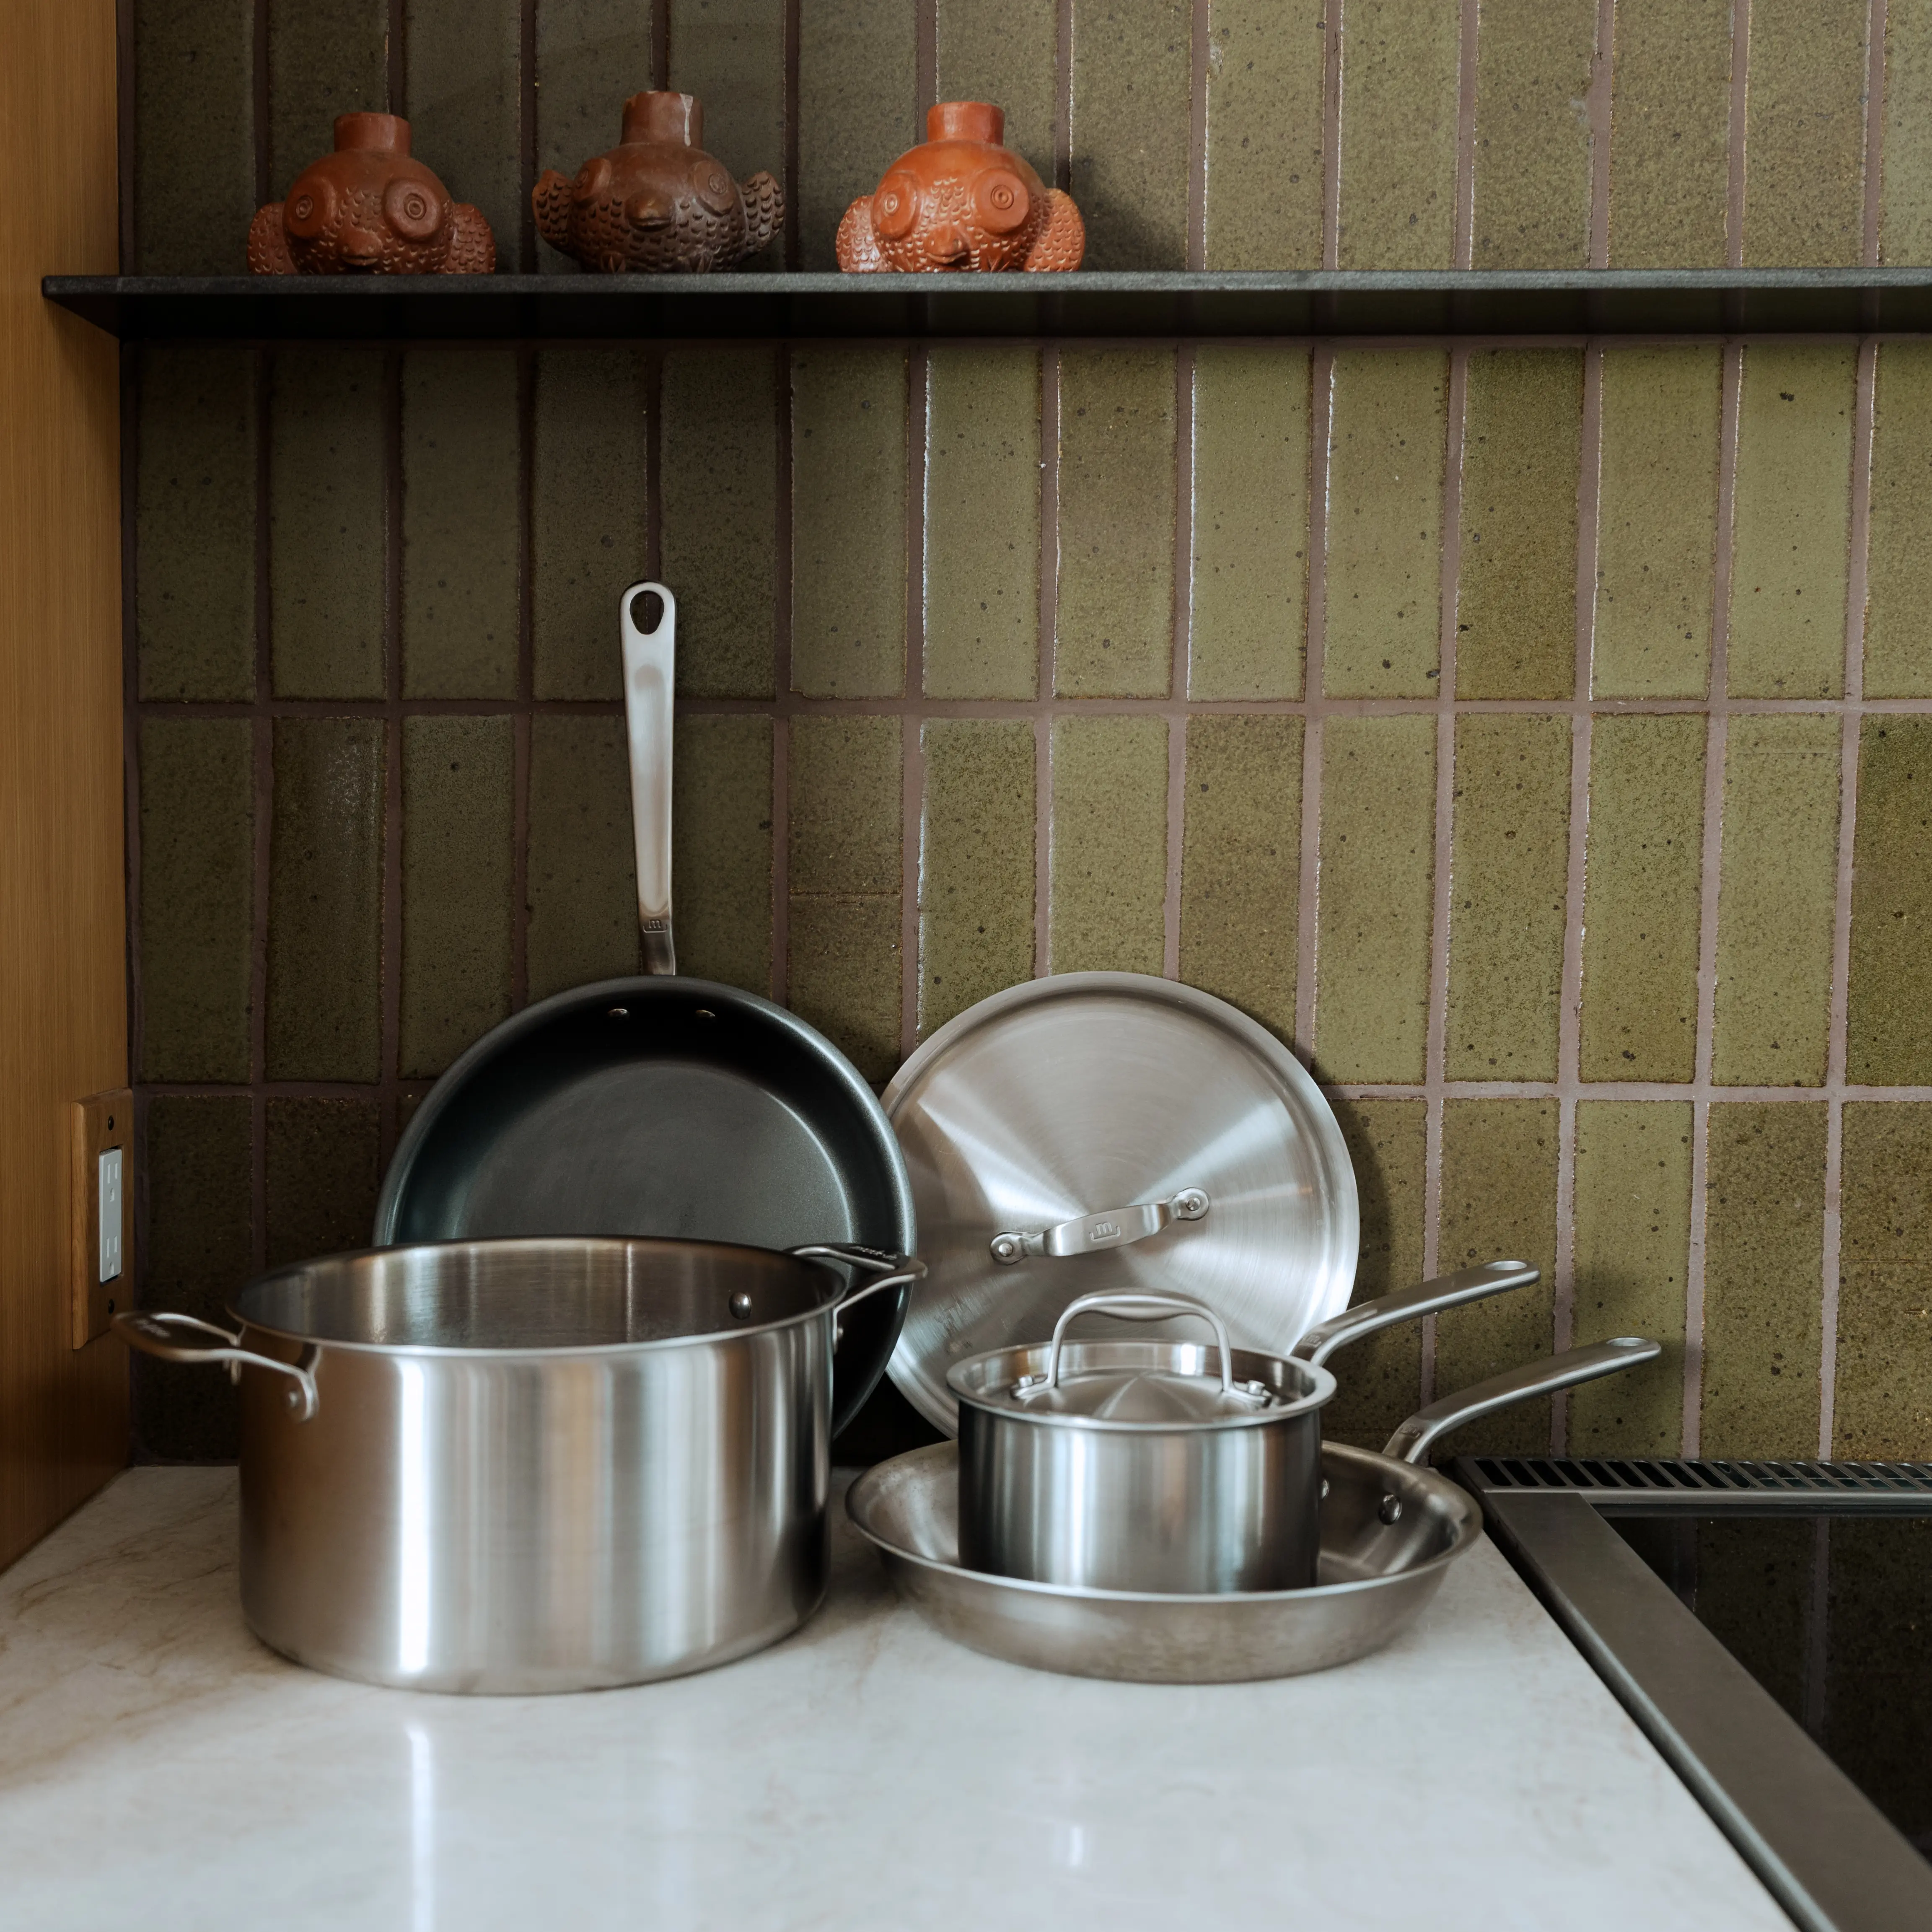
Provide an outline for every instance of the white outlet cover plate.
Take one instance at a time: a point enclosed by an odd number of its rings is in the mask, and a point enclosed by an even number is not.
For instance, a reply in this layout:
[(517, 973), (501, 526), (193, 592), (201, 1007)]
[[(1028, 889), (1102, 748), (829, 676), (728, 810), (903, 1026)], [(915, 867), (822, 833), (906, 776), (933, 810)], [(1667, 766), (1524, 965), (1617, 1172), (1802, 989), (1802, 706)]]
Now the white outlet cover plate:
[(98, 1155), (98, 1217), (97, 1248), (99, 1282), (104, 1283), (118, 1277), (122, 1270), (122, 1150), (112, 1148)]

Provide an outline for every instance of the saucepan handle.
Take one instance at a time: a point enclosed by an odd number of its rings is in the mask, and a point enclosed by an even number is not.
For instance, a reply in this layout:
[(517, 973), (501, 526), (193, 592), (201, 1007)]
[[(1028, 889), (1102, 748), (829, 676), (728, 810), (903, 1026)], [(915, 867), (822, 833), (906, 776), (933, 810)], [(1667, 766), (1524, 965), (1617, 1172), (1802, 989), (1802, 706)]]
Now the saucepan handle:
[[(290, 1378), (295, 1385), (286, 1392), (285, 1399), (296, 1421), (308, 1421), (317, 1412), (318, 1394), (314, 1373), (308, 1365), (289, 1364), (241, 1346), (241, 1336), (196, 1318), (172, 1312), (124, 1311), (112, 1318), (112, 1327), (129, 1345), (160, 1359), (188, 1364), (226, 1364), (262, 1368)], [(217, 1346), (194, 1339), (201, 1336), (214, 1337)]]
[(1100, 1291), (1080, 1296), (1068, 1304), (1058, 1318), (1051, 1340), (1047, 1383), (1051, 1388), (1059, 1387), (1061, 1347), (1066, 1327), (1078, 1314), (1100, 1312), (1132, 1320), (1151, 1320), (1178, 1316), (1193, 1316), (1210, 1324), (1218, 1342), (1222, 1394), (1229, 1394), (1232, 1386), (1231, 1343), (1228, 1330), (1220, 1316), (1206, 1304), (1194, 1298), (1169, 1291)]
[[(620, 602), (620, 625), (638, 906), (645, 971), (650, 975), (671, 975), (676, 972), (672, 922), (671, 882), (672, 767), (676, 601), (663, 584), (642, 581), (624, 590)], [(654, 631), (641, 632), (633, 614), (634, 602), (646, 592), (662, 600), (662, 615)]]
[(1535, 1266), (1516, 1260), (1501, 1260), (1436, 1278), (1408, 1289), (1356, 1305), (1306, 1330), (1290, 1352), (1293, 1358), (1320, 1366), (1339, 1348), (1386, 1328), (1534, 1283), (1540, 1278)]
[(1653, 1360), (1662, 1352), (1659, 1342), (1646, 1338), (1626, 1336), (1580, 1348), (1508, 1371), (1428, 1405), (1402, 1424), (1387, 1442), (1383, 1454), (1411, 1463), (1420, 1463), (1435, 1442), (1443, 1435), (1484, 1415)]

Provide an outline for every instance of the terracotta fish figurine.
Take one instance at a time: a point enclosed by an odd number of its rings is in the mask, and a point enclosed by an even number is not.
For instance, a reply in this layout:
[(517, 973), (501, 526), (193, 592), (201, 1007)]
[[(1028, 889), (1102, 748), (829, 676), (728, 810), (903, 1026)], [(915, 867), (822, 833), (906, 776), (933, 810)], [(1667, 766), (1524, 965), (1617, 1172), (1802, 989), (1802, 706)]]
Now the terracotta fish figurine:
[(410, 124), (387, 113), (354, 112), (339, 116), (334, 123), (334, 152), (312, 164), (296, 178), (284, 202), (262, 206), (251, 222), (248, 242), (248, 267), (255, 274), (487, 274), (495, 269), (495, 240), (484, 216), (472, 205), (454, 202), (437, 176), (410, 156)]
[(1024, 159), (1004, 146), (1004, 112), (988, 103), (966, 101), (938, 104), (928, 112), (926, 142), (895, 160), (874, 194), (852, 202), (839, 226), (836, 248), (840, 267), (848, 272), (1025, 270), (1058, 272), (1077, 268), (1084, 255), (1084, 228), (1076, 206), (1065, 192), (1048, 188)]
[(718, 161), (703, 150), (703, 108), (695, 97), (670, 92), (645, 92), (625, 102), (620, 145), (586, 163), (573, 181), (554, 169), (542, 174), (531, 196), (538, 231), (550, 244), (596, 272), (702, 272), (729, 267), (766, 246), (783, 225), (784, 198), (780, 184), (767, 172), (755, 172), (740, 185)]

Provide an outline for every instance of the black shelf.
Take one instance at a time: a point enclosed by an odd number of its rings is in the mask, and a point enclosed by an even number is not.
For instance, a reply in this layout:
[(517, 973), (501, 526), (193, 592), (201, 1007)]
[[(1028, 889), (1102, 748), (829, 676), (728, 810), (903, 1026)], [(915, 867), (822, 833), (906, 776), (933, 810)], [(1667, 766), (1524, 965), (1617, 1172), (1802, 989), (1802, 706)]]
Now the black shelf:
[(208, 339), (434, 340), (1551, 335), (1932, 331), (1932, 268), (1820, 269), (1115, 273), (926, 276), (728, 273), (709, 276), (507, 275), (420, 278), (46, 277), (45, 297), (123, 340)]

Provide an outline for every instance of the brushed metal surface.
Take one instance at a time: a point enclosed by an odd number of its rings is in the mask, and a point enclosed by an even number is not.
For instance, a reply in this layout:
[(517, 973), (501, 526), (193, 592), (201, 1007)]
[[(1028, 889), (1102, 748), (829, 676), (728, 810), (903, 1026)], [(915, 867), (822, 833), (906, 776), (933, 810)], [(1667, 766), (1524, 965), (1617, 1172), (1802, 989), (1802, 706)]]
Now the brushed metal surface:
[[(989, 1349), (1038, 1341), (1077, 1296), (1097, 1289), (1172, 1289), (1196, 1296), (1222, 1315), (1238, 1347), (1285, 1354), (1307, 1328), (1347, 1304), (1359, 1240), (1355, 1180), (1333, 1112), (1306, 1072), (1276, 1039), (1227, 1004), (1186, 986), (1142, 974), (1077, 973), (1034, 981), (989, 998), (939, 1030), (911, 1056), (885, 1091), (884, 1106), (905, 1155), (927, 1279), (913, 1293), (889, 1372), (903, 1393), (938, 1428), (957, 1432), (957, 1402), (945, 1378), (954, 1363)], [(1107, 1211), (1169, 1201), (1183, 1190), (1199, 1190), (1213, 1204), (1208, 1214), (1097, 1252), (994, 1259), (992, 1240), (1010, 1231), (1048, 1229)]]

